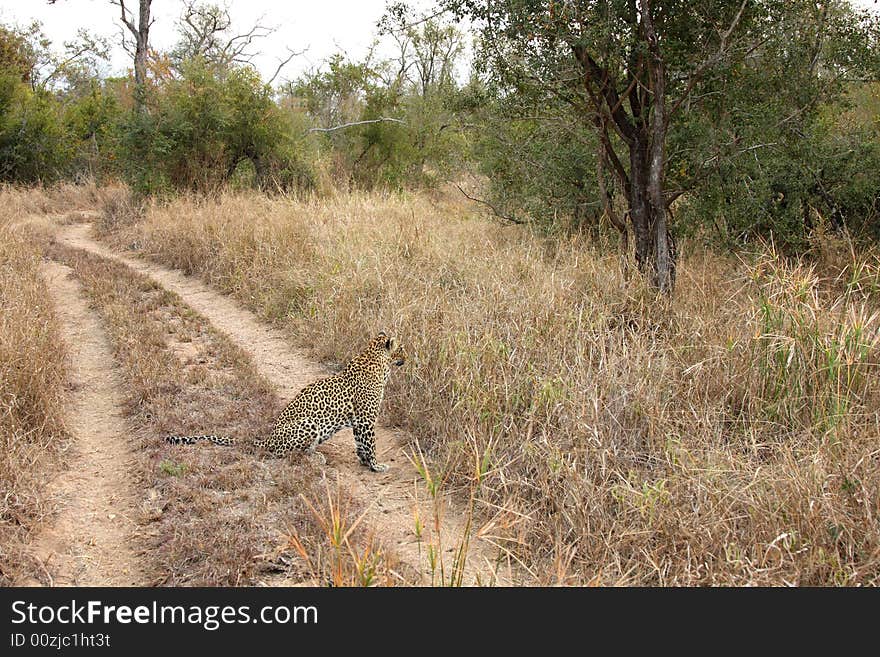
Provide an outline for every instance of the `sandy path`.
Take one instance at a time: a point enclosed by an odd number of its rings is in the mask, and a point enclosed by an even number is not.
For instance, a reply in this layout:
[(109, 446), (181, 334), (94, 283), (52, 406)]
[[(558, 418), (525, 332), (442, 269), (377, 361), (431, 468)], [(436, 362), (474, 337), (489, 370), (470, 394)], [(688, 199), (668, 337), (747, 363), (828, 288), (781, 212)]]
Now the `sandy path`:
[(57, 263), (46, 263), (43, 271), (62, 329), (62, 337), (71, 354), (71, 382), (69, 426), (74, 438), (71, 449), (66, 456), (68, 467), (49, 486), (50, 497), (59, 501), (59, 513), (55, 522), (38, 536), (33, 545), (33, 553), (43, 564), (52, 585), (112, 586), (145, 585), (133, 543), (138, 501), (131, 488), (130, 465), (132, 454), (127, 438), (127, 429), (121, 412), (120, 381), (113, 364), (113, 355), (100, 320), (86, 305), (79, 282), (69, 277), (70, 269)]
[[(60, 227), (57, 239), (62, 243), (119, 261), (175, 293), (249, 354), (259, 372), (272, 384), (283, 399), (289, 400), (307, 383), (328, 373), (325, 369), (290, 346), (281, 332), (260, 322), (255, 315), (196, 279), (151, 263), (120, 255), (91, 239), (89, 223)], [(407, 436), (378, 425), (376, 437), (379, 462), (389, 463), (389, 471), (382, 474), (371, 473), (357, 462), (351, 430), (344, 430), (318, 449), (326, 456), (332, 480), (338, 477), (357, 499), (371, 504), (369, 517), (379, 540), (392, 547), (400, 558), (413, 568), (424, 573), (428, 572), (424, 542), (420, 549), (414, 533), (415, 490), (420, 498), (418, 506), (421, 524), (431, 526), (433, 516), (424, 487), (407, 456)], [(472, 530), (463, 584), (499, 582), (505, 580), (493, 564), (495, 551), (489, 543), (479, 538), (478, 533)], [(441, 536), (447, 578), (452, 565), (453, 552), (465, 530), (466, 518), (450, 500), (445, 500)]]

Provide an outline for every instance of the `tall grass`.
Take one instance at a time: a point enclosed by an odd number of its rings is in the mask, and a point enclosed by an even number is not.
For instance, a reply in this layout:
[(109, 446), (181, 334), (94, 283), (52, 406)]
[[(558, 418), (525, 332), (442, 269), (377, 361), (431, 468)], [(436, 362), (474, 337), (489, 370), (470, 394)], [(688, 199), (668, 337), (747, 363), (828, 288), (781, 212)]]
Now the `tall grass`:
[[(837, 436), (845, 423), (851, 419), (850, 412), (870, 391), (869, 379), (875, 374), (877, 346), (880, 341), (880, 309), (848, 282), (836, 295), (822, 294), (822, 284), (814, 264), (786, 264), (771, 250), (759, 257), (754, 270), (754, 278), (758, 288), (758, 334), (753, 343), (752, 359), (756, 364), (757, 385), (763, 405), (761, 412), (766, 418), (779, 422), (780, 430), (825, 431), (826, 435)], [(871, 265), (862, 260), (855, 263), (854, 269), (867, 270)]]
[(0, 190), (0, 584), (11, 584), (40, 566), (27, 557), (26, 545), (31, 535), (52, 510), (52, 500), (47, 499), (45, 484), (57, 469), (59, 457), (68, 442), (63, 417), (67, 375), (66, 350), (60, 338), (58, 324), (39, 270), (40, 252), (23, 229), (9, 226), (17, 217), (10, 211), (9, 196)]
[(310, 200), (274, 199), (251, 195), (231, 195), (212, 200), (185, 199), (147, 209), (142, 221), (113, 232), (118, 244), (139, 244), (150, 257), (200, 276), (289, 330), (292, 338), (322, 360), (341, 361), (365, 336), (383, 328), (400, 335), (412, 355), (411, 365), (388, 385), (385, 418), (410, 430), (447, 483), (474, 498), (482, 532), (540, 581), (570, 583), (670, 584), (876, 584), (880, 578), (880, 477), (877, 283), (880, 271), (877, 255), (844, 248), (811, 264), (786, 261), (770, 249), (739, 259), (684, 247), (677, 292), (671, 300), (658, 300), (647, 287), (622, 281), (616, 255), (577, 236), (546, 238), (515, 227), (502, 228), (443, 196), (355, 195)]
[(25, 186), (5, 184), (0, 185), (0, 192), (4, 203), (2, 211), (6, 221), (12, 223), (28, 219), (30, 215), (43, 215), (47, 214), (62, 215), (93, 210), (97, 207), (110, 203), (130, 198), (126, 188), (122, 186), (97, 186), (93, 181), (84, 184), (60, 183), (46, 187), (40, 186)]

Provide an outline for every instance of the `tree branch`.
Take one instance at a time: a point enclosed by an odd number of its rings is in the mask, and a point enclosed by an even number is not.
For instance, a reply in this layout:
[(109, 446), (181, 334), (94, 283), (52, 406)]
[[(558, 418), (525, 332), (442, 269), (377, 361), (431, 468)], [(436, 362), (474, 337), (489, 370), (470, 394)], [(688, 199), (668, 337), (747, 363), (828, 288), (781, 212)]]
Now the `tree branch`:
[(603, 145), (606, 156), (612, 165), (616, 175), (624, 190), (628, 190), (630, 186), (630, 179), (611, 142), (607, 129), (607, 121), (604, 117), (600, 116), (596, 119), (600, 122), (601, 131), (599, 136), (601, 144)]
[(57, 65), (51, 73), (42, 79), (38, 84), (39, 87), (45, 89), (49, 82), (52, 80), (68, 66), (90, 50), (89, 46), (83, 46)]
[(121, 10), (121, 20), (126, 27), (130, 30), (132, 34), (136, 37), (138, 36), (138, 31), (132, 20), (126, 17), (126, 12), (130, 13), (125, 6), (125, 0), (116, 0)]
[(351, 122), (331, 127), (323, 128), (310, 128), (306, 133), (319, 132), (327, 133), (346, 128), (360, 125), (380, 123), (383, 122), (392, 122), (406, 125), (406, 121), (400, 119), (388, 117), (382, 117), (375, 119)]
[(481, 204), (485, 205), (490, 208), (495, 215), (500, 218), (514, 224), (524, 224), (528, 222), (501, 213), (494, 205), (487, 201), (472, 196), (465, 192), (460, 185), (456, 184), (456, 186), (461, 193), (468, 199)]
[(575, 56), (582, 66), (586, 75), (585, 84), (588, 91), (598, 105), (597, 109), (602, 110), (601, 104), (594, 95), (589, 85), (590, 81), (595, 81), (599, 87), (599, 93), (607, 106), (613, 123), (624, 141), (631, 144), (635, 129), (629, 118), (623, 110), (620, 97), (617, 91), (615, 82), (607, 70), (601, 67), (587, 51), (585, 47), (576, 44), (571, 46)]
[(622, 234), (626, 234), (627, 230), (625, 221), (620, 219), (613, 206), (612, 199), (606, 185), (605, 179), (606, 157), (603, 146), (600, 141), (597, 151), (597, 181), (605, 212), (611, 222), (618, 231)]
[(697, 82), (708, 69), (720, 62), (727, 48), (727, 41), (739, 23), (749, 0), (743, 0), (729, 27), (721, 36), (718, 50), (710, 57), (703, 61), (689, 77), (688, 85), (686, 87), (680, 98), (673, 104), (668, 113), (667, 120), (671, 117), (689, 96)]
[(268, 80), (266, 83), (267, 85), (271, 85), (280, 73), (284, 66), (285, 66), (295, 57), (303, 54), (308, 50), (306, 49), (299, 51), (294, 51), (287, 47), (288, 52), (290, 53), (288, 57), (282, 60), (279, 60), (279, 63), (274, 73)]

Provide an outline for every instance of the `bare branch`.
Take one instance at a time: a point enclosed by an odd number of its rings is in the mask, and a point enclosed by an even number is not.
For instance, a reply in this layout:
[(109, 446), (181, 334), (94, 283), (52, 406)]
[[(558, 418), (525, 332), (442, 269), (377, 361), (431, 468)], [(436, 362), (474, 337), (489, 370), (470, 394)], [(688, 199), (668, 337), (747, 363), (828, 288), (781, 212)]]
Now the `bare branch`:
[(405, 32), (424, 23), (428, 22), (448, 12), (448, 10), (444, 8), (439, 9), (433, 13), (417, 19), (409, 23), (405, 22), (410, 13), (404, 3), (398, 3), (395, 5), (389, 5), (386, 9), (386, 13), (380, 20), (377, 25), (378, 30), (380, 35), (386, 34), (397, 35)]
[(319, 132), (326, 133), (359, 125), (372, 124), (384, 122), (392, 122), (404, 125), (406, 125), (406, 121), (400, 119), (388, 117), (382, 117), (375, 119), (351, 122), (327, 128), (312, 128), (307, 131), (307, 133)]
[[(737, 156), (763, 148), (773, 147), (777, 145), (777, 142), (770, 142), (766, 143), (755, 144), (741, 149), (735, 152), (732, 156)], [(718, 153), (703, 161), (698, 169), (703, 169), (716, 160), (720, 159), (720, 154)]]
[(90, 50), (87, 46), (83, 46), (71, 53), (68, 58), (58, 63), (51, 73), (46, 76), (37, 84), (41, 88), (46, 88), (49, 82), (53, 80), (58, 75), (68, 66)]
[(689, 96), (697, 82), (709, 68), (714, 66), (721, 61), (727, 49), (727, 42), (739, 23), (749, 0), (743, 0), (729, 27), (721, 36), (718, 50), (711, 56), (702, 62), (693, 73), (689, 77), (688, 84), (681, 96), (672, 106), (668, 112), (667, 121), (677, 110)]
[(130, 14), (125, 5), (125, 0), (115, 0), (114, 4), (118, 4), (121, 11), (121, 20), (123, 23), (136, 38), (138, 35), (138, 31), (133, 22), (133, 18), (128, 18), (126, 14), (131, 15)]
[(130, 57), (134, 57), (135, 53), (135, 49), (132, 48), (131, 41), (127, 38), (125, 26), (119, 24), (118, 28), (119, 30), (120, 42), (123, 49)]
[(220, 50), (224, 63), (247, 63), (251, 61), (256, 53), (250, 53), (246, 52), (255, 39), (266, 37), (273, 33), (276, 29), (267, 27), (257, 23), (251, 29), (244, 33), (235, 35), (229, 38), (224, 46)]
[(304, 49), (300, 51), (294, 51), (288, 47), (287, 48), (288, 52), (290, 53), (288, 57), (282, 60), (279, 60), (279, 63), (273, 75), (269, 79), (266, 84), (271, 85), (280, 73), (284, 66), (285, 66), (295, 57), (303, 54), (309, 49)]
[[(277, 28), (264, 25), (261, 18), (247, 30), (237, 33), (232, 31), (233, 23), (228, 7), (204, 3), (199, 0), (184, 0), (183, 12), (177, 22), (177, 26), (180, 39), (172, 52), (172, 58), (178, 63), (196, 56), (202, 56), (208, 62), (225, 68), (233, 64), (249, 64), (258, 53), (251, 50), (256, 40), (266, 37), (275, 32)], [(285, 63), (290, 61), (289, 57), (276, 72), (276, 76)]]
[(487, 201), (472, 196), (465, 192), (460, 185), (456, 184), (456, 186), (463, 195), (470, 200), (485, 205), (490, 208), (495, 215), (500, 218), (514, 224), (524, 224), (528, 222), (515, 218), (516, 217), (506, 215), (500, 212), (494, 205)]

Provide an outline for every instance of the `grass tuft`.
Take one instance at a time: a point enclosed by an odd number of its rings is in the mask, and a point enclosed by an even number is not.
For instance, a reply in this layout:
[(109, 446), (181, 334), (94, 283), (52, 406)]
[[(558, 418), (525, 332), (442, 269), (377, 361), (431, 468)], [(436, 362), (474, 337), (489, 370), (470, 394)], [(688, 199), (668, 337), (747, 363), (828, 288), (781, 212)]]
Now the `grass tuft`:
[(40, 572), (41, 566), (27, 556), (27, 544), (44, 521), (53, 513), (55, 500), (47, 499), (46, 484), (63, 464), (63, 454), (69, 442), (64, 420), (67, 378), (66, 345), (61, 341), (59, 327), (40, 269), (39, 240), (22, 226), (14, 226), (18, 221), (8, 189), (0, 190), (0, 492), (0, 585), (8, 585)]

